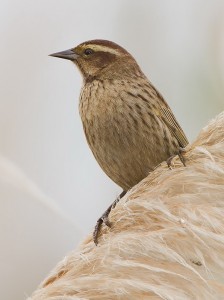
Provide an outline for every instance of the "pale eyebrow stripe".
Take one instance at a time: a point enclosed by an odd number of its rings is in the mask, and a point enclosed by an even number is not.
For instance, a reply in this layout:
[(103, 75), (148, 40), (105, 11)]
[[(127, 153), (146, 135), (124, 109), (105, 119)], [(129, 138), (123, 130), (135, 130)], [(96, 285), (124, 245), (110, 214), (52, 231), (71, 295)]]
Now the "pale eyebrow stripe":
[(116, 49), (110, 48), (106, 46), (97, 45), (89, 44), (90, 45), (86, 44), (85, 46), (90, 48), (94, 50), (99, 51), (108, 52), (116, 55), (120, 55), (121, 53), (117, 50)]

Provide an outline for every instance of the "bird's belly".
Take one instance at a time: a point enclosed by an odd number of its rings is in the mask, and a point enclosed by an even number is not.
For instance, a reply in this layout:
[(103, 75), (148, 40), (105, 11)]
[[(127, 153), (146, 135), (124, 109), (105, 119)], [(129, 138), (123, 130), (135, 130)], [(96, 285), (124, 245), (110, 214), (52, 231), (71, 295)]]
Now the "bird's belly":
[(143, 130), (140, 128), (130, 128), (127, 123), (115, 126), (116, 122), (113, 122), (98, 126), (92, 123), (92, 126), (84, 127), (89, 145), (97, 161), (106, 174), (116, 183), (126, 191), (147, 176), (150, 171), (154, 169), (157, 165), (171, 156), (175, 152), (177, 147), (170, 145), (165, 145), (160, 132), (152, 134), (149, 130)]

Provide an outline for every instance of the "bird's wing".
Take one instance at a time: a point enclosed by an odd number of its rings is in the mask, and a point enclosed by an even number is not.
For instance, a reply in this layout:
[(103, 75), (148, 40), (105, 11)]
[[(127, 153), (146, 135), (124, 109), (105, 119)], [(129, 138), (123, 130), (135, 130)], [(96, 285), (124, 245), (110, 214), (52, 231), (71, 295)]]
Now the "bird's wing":
[(177, 121), (171, 110), (168, 105), (160, 94), (157, 91), (157, 96), (159, 96), (160, 100), (162, 100), (157, 103), (158, 104), (157, 109), (157, 115), (166, 125), (170, 131), (176, 138), (181, 148), (182, 147), (186, 147), (188, 143), (189, 143), (185, 134), (180, 126)]

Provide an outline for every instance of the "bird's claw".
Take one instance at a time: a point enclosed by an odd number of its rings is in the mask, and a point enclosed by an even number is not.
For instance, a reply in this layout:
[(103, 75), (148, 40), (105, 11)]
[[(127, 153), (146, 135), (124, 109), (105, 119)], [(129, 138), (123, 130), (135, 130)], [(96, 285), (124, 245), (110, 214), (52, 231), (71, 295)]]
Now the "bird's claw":
[(102, 223), (106, 225), (107, 227), (111, 228), (111, 224), (109, 220), (108, 216), (106, 216), (102, 218)]
[(102, 226), (104, 223), (107, 227), (111, 228), (111, 224), (108, 218), (109, 215), (111, 211), (111, 209), (113, 209), (120, 200), (126, 193), (124, 190), (115, 200), (108, 208), (99, 219), (98, 219), (94, 229), (93, 236), (93, 240), (96, 246), (98, 243), (98, 237)]
[[(185, 163), (186, 161), (182, 153), (185, 153), (186, 151), (184, 148), (180, 147), (178, 153), (176, 154), (180, 157), (179, 158), (182, 163), (184, 167), (186, 167), (186, 163)], [(169, 169), (172, 169), (172, 162), (173, 158), (177, 155), (174, 155), (170, 157), (166, 160), (167, 165)]]
[(98, 219), (94, 229), (93, 235), (93, 239), (96, 246), (98, 243), (98, 238), (101, 228), (102, 224), (104, 224), (108, 227), (110, 228), (111, 227), (111, 223), (109, 221), (108, 216), (110, 211), (107, 211)]
[(172, 162), (173, 158), (177, 155), (173, 155), (167, 159), (166, 162), (169, 169), (172, 169)]

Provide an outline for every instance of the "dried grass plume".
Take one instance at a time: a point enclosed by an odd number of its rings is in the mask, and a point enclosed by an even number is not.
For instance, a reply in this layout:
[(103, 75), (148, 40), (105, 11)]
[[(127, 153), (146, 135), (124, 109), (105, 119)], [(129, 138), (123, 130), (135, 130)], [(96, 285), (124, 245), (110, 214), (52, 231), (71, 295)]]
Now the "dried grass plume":
[(76, 250), (65, 257), (37, 289), (29, 300), (59, 300), (96, 299), (100, 300), (117, 299), (147, 299), (152, 300), (161, 299), (172, 300), (199, 299), (203, 300), (224, 299), (224, 111), (206, 127), (202, 130), (197, 139), (193, 144), (187, 147), (186, 159), (187, 167), (183, 167), (178, 157), (173, 160), (173, 169), (169, 170), (164, 162), (155, 171), (137, 185), (123, 198), (110, 215), (112, 229), (104, 228), (97, 247), (93, 243), (91, 234)]

